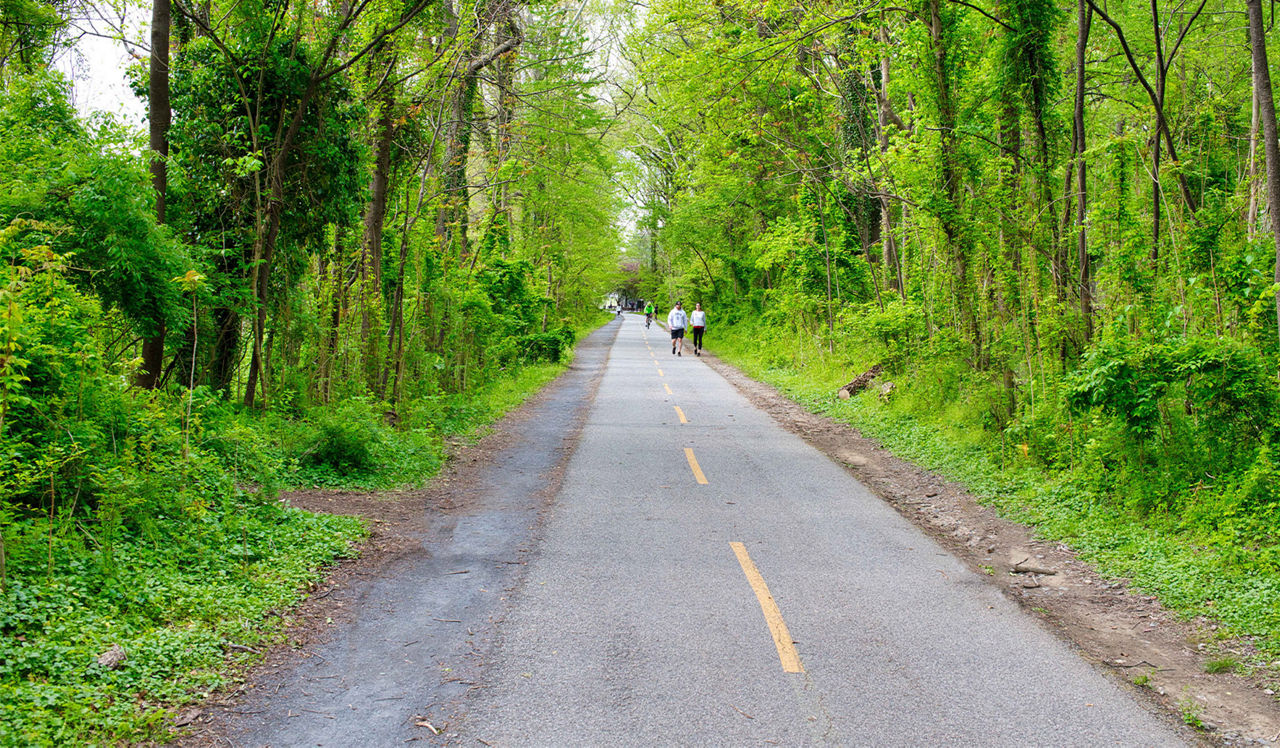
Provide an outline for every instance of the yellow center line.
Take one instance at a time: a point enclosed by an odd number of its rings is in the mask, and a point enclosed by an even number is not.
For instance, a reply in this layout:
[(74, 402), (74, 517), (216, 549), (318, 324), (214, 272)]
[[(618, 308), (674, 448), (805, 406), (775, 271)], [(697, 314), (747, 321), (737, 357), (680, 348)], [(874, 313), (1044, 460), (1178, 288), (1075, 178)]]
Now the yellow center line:
[(667, 394), (669, 395), (673, 395), (673, 393), (669, 386), (665, 382), (664, 385), (664, 390), (665, 388)]
[(691, 469), (698, 484), (707, 485), (708, 481), (705, 476), (700, 467), (692, 449), (690, 448), (685, 448), (685, 453)]
[(743, 542), (731, 542), (730, 544), (758, 600), (775, 644), (784, 672), (791, 673), (802, 673), (804, 669), (793, 641), (781, 613), (762, 576), (749, 556)]
[(681, 424), (687, 424), (688, 422), (685, 415), (682, 410), (679, 406), (673, 406), (679, 418)]
[(663, 376), (664, 376), (663, 371), (659, 368), (657, 371), (657, 372), (660, 377)]

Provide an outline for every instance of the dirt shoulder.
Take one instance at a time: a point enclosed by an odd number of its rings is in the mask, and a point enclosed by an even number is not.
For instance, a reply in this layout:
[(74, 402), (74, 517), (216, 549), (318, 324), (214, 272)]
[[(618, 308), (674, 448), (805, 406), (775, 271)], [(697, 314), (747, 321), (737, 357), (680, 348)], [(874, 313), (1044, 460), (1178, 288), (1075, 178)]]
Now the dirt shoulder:
[[(847, 424), (811, 413), (770, 386), (754, 380), (712, 355), (703, 359), (778, 423), (833, 459), (913, 522), (1079, 649), (1082, 654), (1182, 721), (1200, 720), (1207, 743), (1225, 745), (1273, 745), (1280, 741), (1280, 704), (1261, 678), (1206, 673), (1207, 662), (1228, 653), (1248, 654), (1250, 643), (1217, 640), (1211, 622), (1182, 620), (1152, 598), (1129, 590), (1124, 583), (1102, 577), (1064, 545), (1037, 540), (1028, 527), (1002, 518), (959, 485), (897, 457)], [(1010, 694), (1010, 698), (1038, 698), (1038, 694)]]

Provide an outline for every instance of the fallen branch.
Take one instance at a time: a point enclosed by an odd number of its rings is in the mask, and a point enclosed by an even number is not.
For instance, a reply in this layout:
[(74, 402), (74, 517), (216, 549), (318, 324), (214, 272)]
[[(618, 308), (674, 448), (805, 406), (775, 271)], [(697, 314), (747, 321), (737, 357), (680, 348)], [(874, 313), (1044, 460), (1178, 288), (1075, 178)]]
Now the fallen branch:
[(1156, 665), (1145, 660), (1139, 662), (1130, 664), (1125, 664), (1118, 661), (1111, 663), (1113, 666), (1121, 668), (1128, 668), (1146, 666), (1153, 668), (1157, 672), (1162, 672), (1162, 669), (1158, 668)]
[(883, 364), (876, 364), (869, 369), (840, 388), (837, 394), (840, 399), (847, 399), (866, 388), (883, 370)]
[(1029, 560), (1029, 557), (1014, 564), (1012, 569), (1013, 573), (1023, 573), (1045, 575), (1056, 575), (1056, 570), (1046, 568), (1027, 563)]

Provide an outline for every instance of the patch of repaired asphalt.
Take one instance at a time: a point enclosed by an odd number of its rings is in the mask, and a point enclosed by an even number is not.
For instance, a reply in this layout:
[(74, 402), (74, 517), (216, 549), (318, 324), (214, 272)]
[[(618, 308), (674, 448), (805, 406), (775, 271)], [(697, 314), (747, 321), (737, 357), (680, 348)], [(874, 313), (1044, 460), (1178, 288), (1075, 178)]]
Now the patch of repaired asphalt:
[[(424, 738), (447, 729), (447, 719), (470, 689), (478, 687), (481, 659), (506, 611), (506, 592), (519, 584), (526, 556), (536, 543), (541, 512), (556, 495), (565, 464), (572, 453), (620, 324), (612, 321), (580, 342), (569, 370), (496, 427), (493, 436), (458, 455), (460, 459), (426, 489), (393, 499), (399, 508), (391, 513), (399, 530), (373, 526), (377, 560), (371, 573), (359, 574), (360, 561), (346, 563), (341, 583), (330, 579), (323, 589), (324, 604), (312, 604), (312, 622), (323, 614), (323, 623), (288, 639), (296, 651), (283, 647), (270, 654), (264, 666), (248, 673), (245, 684), (190, 721), (195, 729), (180, 745), (390, 745)], [(310, 508), (326, 509), (325, 495), (306, 494), (301, 501)], [(337, 506), (380, 500), (368, 496), (336, 501)]]

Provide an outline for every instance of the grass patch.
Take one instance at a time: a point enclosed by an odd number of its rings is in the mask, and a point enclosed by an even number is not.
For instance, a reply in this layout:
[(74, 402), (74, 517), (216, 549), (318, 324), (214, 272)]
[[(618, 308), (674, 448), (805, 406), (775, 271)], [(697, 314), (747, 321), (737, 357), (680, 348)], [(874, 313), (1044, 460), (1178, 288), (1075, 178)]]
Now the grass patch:
[(1240, 661), (1233, 657), (1224, 657), (1211, 660), (1205, 664), (1204, 668), (1206, 673), (1213, 674), (1217, 674), (1234, 672), (1241, 667)]

